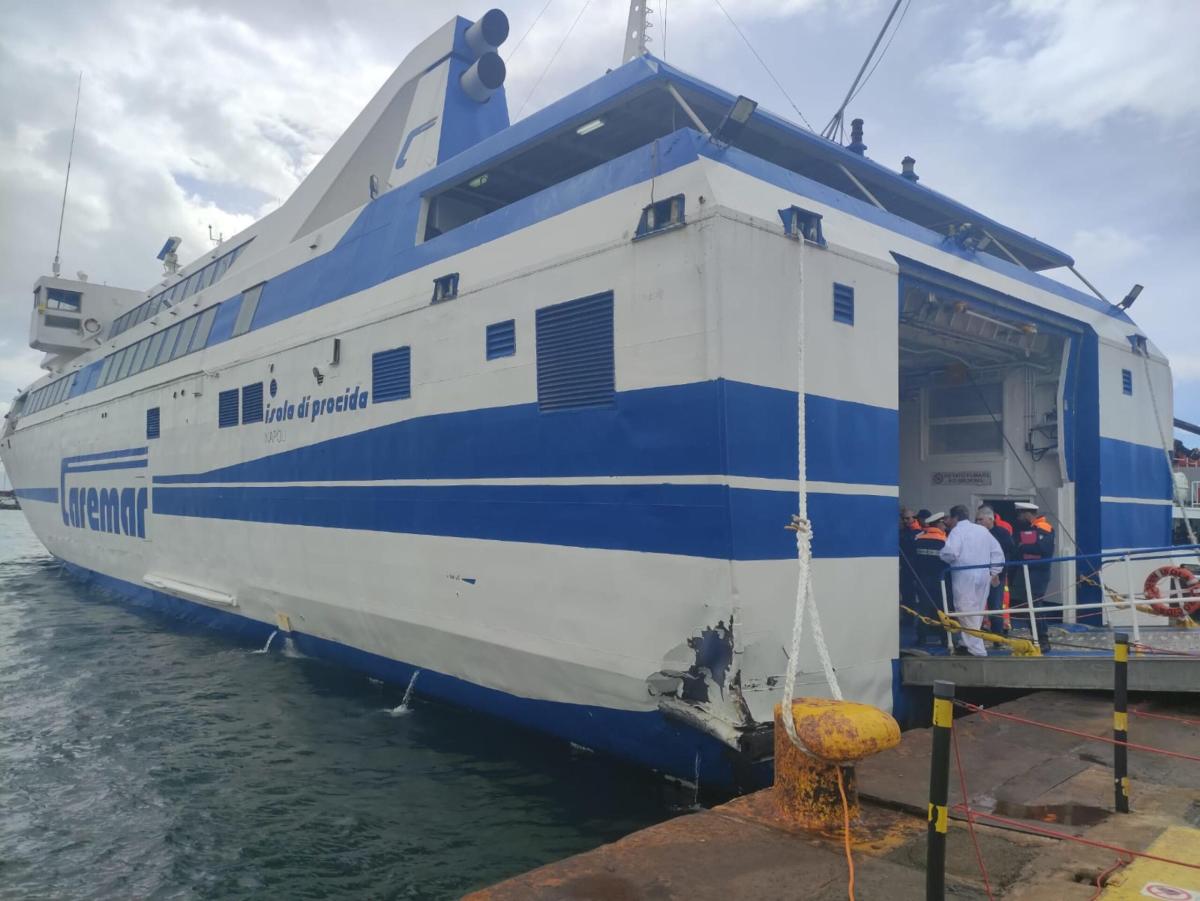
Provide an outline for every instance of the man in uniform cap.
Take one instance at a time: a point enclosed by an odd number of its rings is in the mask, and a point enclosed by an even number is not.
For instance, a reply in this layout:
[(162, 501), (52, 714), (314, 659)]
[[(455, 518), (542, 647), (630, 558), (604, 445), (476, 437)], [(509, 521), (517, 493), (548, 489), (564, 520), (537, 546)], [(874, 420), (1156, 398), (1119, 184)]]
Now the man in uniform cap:
[[(1017, 502), (1014, 506), (1017, 513), (1017, 521), (1013, 537), (1017, 560), (1028, 561), (1029, 585), (1033, 597), (1025, 599), (1028, 605), (1035, 607), (1043, 603), (1049, 585), (1051, 564), (1037, 561), (1048, 560), (1054, 556), (1054, 530), (1048, 520), (1040, 514), (1038, 504), (1031, 502)], [(1038, 615), (1039, 643), (1043, 652), (1049, 651), (1048, 627), (1051, 615)], [(1018, 572), (1013, 572), (1014, 579), (1024, 595), (1024, 578), (1017, 579)]]

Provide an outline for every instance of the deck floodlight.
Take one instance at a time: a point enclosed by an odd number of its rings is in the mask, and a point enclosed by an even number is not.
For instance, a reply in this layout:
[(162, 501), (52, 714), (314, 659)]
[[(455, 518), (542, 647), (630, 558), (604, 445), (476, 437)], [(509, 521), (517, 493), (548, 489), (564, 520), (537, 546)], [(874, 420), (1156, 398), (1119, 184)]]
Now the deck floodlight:
[(757, 108), (757, 102), (740, 94), (725, 115), (720, 124), (713, 133), (715, 139), (726, 144), (731, 143), (740, 133), (749, 119)]
[(605, 124), (604, 118), (595, 118), (577, 127), (576, 130), (577, 135), (583, 136), (591, 133), (603, 127)]
[(1142, 284), (1135, 284), (1124, 298), (1117, 306), (1119, 310), (1126, 310), (1133, 305), (1143, 289)]

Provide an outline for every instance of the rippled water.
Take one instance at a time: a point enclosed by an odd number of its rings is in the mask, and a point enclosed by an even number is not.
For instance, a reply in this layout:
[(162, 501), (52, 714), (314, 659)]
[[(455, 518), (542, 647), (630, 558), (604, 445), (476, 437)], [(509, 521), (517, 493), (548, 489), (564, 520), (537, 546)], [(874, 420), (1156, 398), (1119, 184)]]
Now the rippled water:
[(446, 898), (588, 848), (669, 816), (681, 799), (655, 778), (477, 715), (420, 701), (397, 717), (404, 687), (380, 686), (355, 673), (283, 654), (277, 640), (269, 653), (123, 605), (62, 575), (30, 532), (21, 513), (0, 512), (0, 896), (16, 898)]

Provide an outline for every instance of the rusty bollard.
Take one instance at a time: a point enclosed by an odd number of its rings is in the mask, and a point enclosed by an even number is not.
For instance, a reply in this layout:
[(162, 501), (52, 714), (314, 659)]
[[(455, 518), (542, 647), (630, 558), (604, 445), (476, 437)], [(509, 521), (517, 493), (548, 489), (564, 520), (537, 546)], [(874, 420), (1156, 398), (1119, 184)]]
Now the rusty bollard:
[(852, 821), (858, 820), (859, 808), (853, 763), (897, 745), (900, 740), (900, 728), (892, 716), (870, 705), (822, 698), (796, 698), (792, 708), (797, 735), (814, 756), (807, 754), (792, 743), (782, 722), (782, 705), (776, 705), (774, 742), (775, 756), (774, 793), (779, 816), (791, 824), (812, 830), (827, 831), (842, 829), (843, 811), (838, 782), (838, 771), (840, 767)]

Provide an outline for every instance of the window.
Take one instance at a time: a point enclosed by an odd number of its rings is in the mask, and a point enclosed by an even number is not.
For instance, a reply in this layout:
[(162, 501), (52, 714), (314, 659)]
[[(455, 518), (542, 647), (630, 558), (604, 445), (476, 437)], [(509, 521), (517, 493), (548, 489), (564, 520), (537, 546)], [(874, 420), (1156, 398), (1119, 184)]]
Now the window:
[(389, 350), (377, 352), (372, 357), (372, 390), (374, 403), (410, 398), (411, 394), (411, 354), (409, 345)]
[(43, 322), (45, 326), (63, 329), (68, 329), (77, 331), (79, 327), (79, 320), (74, 318), (49, 314), (43, 314)]
[(188, 352), (192, 352), (205, 348), (219, 304), (208, 307), (197, 318), (197, 325)]
[(452, 273), (435, 279), (432, 299), (431, 303), (437, 303), (454, 298), (458, 295), (459, 273)]
[(109, 380), (108, 377), (114, 359), (113, 355), (109, 355), (105, 359), (102, 365), (98, 382), (99, 386), (107, 385)]
[(176, 323), (165, 331), (163, 343), (156, 361), (155, 365), (160, 365), (172, 359), (173, 350), (176, 343), (180, 327), (180, 323)]
[(537, 385), (539, 408), (543, 411), (610, 405), (615, 398), (613, 294), (609, 292), (539, 309), (536, 314)]
[(684, 225), (684, 195), (679, 194), (648, 205), (643, 210), (636, 231), (635, 238), (642, 237), (662, 231)]
[(171, 357), (173, 359), (180, 357), (187, 353), (194, 333), (196, 328), (198, 317), (193, 316), (180, 323), (180, 330), (176, 344)]
[(1122, 369), (1122, 388), (1123, 394), (1132, 396), (1133, 392), (1133, 383), (1131, 370), (1126, 369)]
[(218, 399), (218, 421), (219, 429), (238, 425), (239, 401), (239, 392), (238, 388), (234, 388), (219, 392)]
[(148, 338), (140, 341), (133, 347), (133, 361), (130, 368), (129, 375), (137, 374), (145, 367), (145, 360), (150, 341)]
[(792, 206), (778, 211), (784, 226), (785, 234), (790, 237), (801, 238), (811, 243), (824, 247), (826, 243), (823, 235), (821, 214), (815, 213), (796, 206)]
[(833, 317), (834, 321), (854, 326), (854, 288), (834, 282), (833, 289)]
[(252, 287), (243, 292), (241, 304), (232, 330), (231, 337), (236, 337), (245, 333), (249, 330), (265, 283), (263, 283)]
[(243, 424), (263, 422), (263, 386), (262, 382), (244, 386), (241, 393), (242, 413), (241, 420)]
[(156, 365), (165, 333), (164, 331), (158, 331), (151, 337), (146, 356), (146, 368), (150, 368)]
[(59, 288), (47, 287), (45, 308), (50, 309), (64, 310), (79, 312), (81, 308), (82, 293)]
[(932, 388), (926, 390), (927, 448), (930, 455), (997, 453), (1003, 450), (1003, 393), (1001, 383)]
[(512, 319), (488, 325), (486, 331), (486, 359), (490, 360), (515, 355), (515, 323)]
[(121, 353), (121, 359), (119, 368), (116, 376), (117, 380), (124, 379), (129, 373), (132, 363), (134, 352), (134, 347), (127, 347)]
[(156, 439), (160, 437), (160, 407), (153, 407), (146, 410), (146, 439)]

